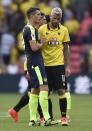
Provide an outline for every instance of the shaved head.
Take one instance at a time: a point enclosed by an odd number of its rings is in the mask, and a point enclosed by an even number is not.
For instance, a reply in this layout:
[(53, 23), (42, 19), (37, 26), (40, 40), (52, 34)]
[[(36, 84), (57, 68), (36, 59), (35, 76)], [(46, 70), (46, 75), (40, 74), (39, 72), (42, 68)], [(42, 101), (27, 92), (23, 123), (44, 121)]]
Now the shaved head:
[(61, 23), (62, 14), (62, 10), (59, 8), (53, 8), (50, 15), (50, 21), (51, 25), (55, 28), (58, 27), (59, 23)]
[(51, 16), (55, 14), (60, 16), (61, 18), (62, 16), (62, 10), (60, 8), (56, 7), (57, 8), (53, 8), (51, 12)]

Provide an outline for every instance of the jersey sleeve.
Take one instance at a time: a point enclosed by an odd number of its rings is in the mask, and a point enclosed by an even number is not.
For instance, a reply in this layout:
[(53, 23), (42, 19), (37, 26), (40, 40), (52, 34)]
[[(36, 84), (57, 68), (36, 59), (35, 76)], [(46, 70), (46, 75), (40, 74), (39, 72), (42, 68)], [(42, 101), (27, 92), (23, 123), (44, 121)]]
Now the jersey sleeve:
[(31, 40), (32, 40), (31, 31), (29, 27), (24, 27), (23, 32), (23, 36), (24, 42)]
[(65, 28), (65, 33), (63, 42), (65, 43), (66, 42), (70, 42), (70, 40), (69, 33), (67, 28)]
[(38, 30), (39, 35), (42, 36), (43, 32), (43, 26), (41, 26)]

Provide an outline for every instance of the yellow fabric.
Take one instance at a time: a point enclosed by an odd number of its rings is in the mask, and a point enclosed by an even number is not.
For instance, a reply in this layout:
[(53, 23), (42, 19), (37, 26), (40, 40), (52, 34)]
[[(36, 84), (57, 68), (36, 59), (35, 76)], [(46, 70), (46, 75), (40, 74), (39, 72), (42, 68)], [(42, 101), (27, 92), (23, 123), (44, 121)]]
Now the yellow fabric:
[(25, 58), (24, 65), (24, 71), (27, 71), (27, 58)]
[(11, 62), (16, 63), (17, 62), (18, 52), (16, 48), (17, 47), (14, 47), (11, 52)]
[(16, 11), (18, 10), (18, 8), (17, 4), (13, 3), (11, 3), (9, 7), (11, 10)]
[(4, 9), (1, 5), (0, 8), (0, 18), (4, 17)]
[(69, 4), (70, 3), (69, 0), (61, 0), (62, 4), (62, 8), (64, 8), (65, 9)]
[(38, 66), (36, 66), (35, 69), (35, 71), (37, 75), (40, 85), (43, 85), (43, 81), (40, 70)]
[(89, 64), (92, 64), (92, 49), (90, 49), (88, 57)]
[[(38, 66), (34, 67), (32, 68), (34, 68), (38, 78), (40, 85), (43, 85), (43, 81), (40, 70)], [(25, 58), (24, 65), (24, 71), (27, 71), (27, 58)]]
[(40, 91), (39, 98), (39, 102), (41, 106), (42, 110), (45, 120), (48, 120), (50, 118), (48, 110), (48, 91)]
[(71, 97), (70, 92), (66, 92), (65, 95), (66, 95), (67, 103), (67, 109), (70, 110), (71, 108)]
[(17, 39), (18, 41), (18, 48), (23, 51), (24, 51), (23, 42), (23, 33), (21, 31), (18, 35)]
[(42, 2), (37, 6), (40, 8), (41, 12), (45, 13), (45, 15), (49, 15), (51, 12), (52, 8), (51, 7), (46, 5), (43, 1), (43, 4)]
[(78, 30), (80, 25), (78, 21), (76, 20), (69, 20), (65, 22), (64, 25), (65, 26), (66, 26), (70, 34), (71, 33), (76, 33)]
[[(69, 34), (67, 28), (61, 25), (60, 24), (60, 29), (57, 29), (59, 28), (53, 30), (53, 29), (48, 30), (47, 25), (47, 24), (44, 25), (39, 28), (39, 30), (40, 36), (45, 38), (46, 40), (46, 42), (43, 46), (42, 50), (42, 54), (44, 61), (44, 65), (47, 66), (53, 66), (60, 65), (64, 65), (64, 56), (63, 52), (64, 44), (63, 42), (68, 42), (70, 41)], [(50, 46), (50, 42), (54, 44), (52, 44)]]
[(59, 98), (59, 99), (63, 99), (67, 97), (66, 96), (64, 93), (64, 95), (60, 95)]
[(22, 12), (26, 14), (26, 11), (30, 8), (35, 6), (35, 0), (30, 0), (26, 2), (24, 2), (22, 3), (20, 7), (20, 8), (22, 11)]
[(37, 121), (37, 115), (36, 117), (37, 113), (38, 101), (38, 95), (34, 94), (30, 94), (29, 100), (29, 104), (30, 118), (30, 122), (32, 120)]

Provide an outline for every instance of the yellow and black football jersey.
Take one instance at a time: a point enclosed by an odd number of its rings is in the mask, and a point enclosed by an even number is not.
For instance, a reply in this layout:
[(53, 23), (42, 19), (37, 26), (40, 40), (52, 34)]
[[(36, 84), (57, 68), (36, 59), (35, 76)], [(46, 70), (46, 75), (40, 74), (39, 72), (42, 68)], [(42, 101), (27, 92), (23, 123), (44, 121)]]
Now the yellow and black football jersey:
[(58, 27), (59, 28), (54, 29), (50, 28), (49, 25), (50, 24), (46, 24), (44, 25), (39, 28), (39, 32), (41, 37), (45, 38), (46, 42), (43, 46), (42, 49), (42, 54), (44, 62), (44, 65), (47, 66), (51, 66), (64, 65), (64, 55), (63, 51), (64, 47), (64, 43), (66, 43), (70, 41), (69, 34), (67, 28), (60, 24)]

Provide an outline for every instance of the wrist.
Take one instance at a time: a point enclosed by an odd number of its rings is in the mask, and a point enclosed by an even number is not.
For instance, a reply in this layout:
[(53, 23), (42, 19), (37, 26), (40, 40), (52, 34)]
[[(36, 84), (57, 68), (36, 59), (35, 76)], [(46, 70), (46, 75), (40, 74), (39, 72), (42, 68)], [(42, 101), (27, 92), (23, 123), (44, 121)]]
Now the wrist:
[(64, 68), (70, 68), (69, 64), (68, 64), (64, 66), (66, 67)]

